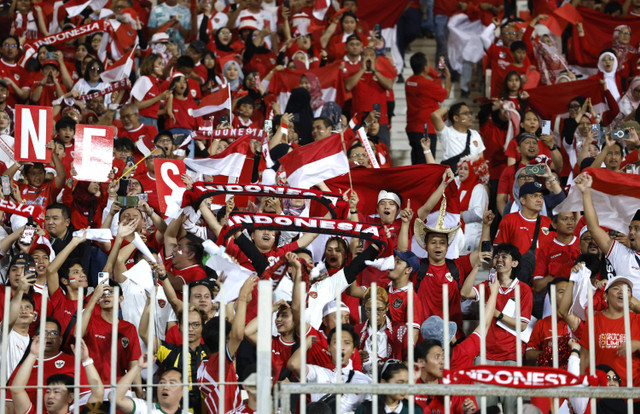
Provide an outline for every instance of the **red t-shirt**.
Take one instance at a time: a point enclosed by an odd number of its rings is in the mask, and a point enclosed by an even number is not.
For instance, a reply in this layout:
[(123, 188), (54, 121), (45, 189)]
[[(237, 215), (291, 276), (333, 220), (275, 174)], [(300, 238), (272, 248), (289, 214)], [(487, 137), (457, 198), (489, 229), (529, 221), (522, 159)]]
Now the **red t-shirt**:
[[(450, 320), (456, 322), (459, 334), (462, 334), (462, 325), (463, 317), (461, 307), (461, 297), (458, 283), (452, 276), (446, 263), (438, 266), (430, 264), (425, 275), (420, 284), (417, 295), (421, 298), (423, 313), (423, 318), (426, 319), (431, 315), (442, 316), (443, 303), (442, 299), (442, 285), (446, 283), (448, 286), (448, 297)], [(466, 255), (454, 260), (456, 268), (457, 267), (460, 279), (459, 282), (461, 287), (468, 274), (472, 271), (473, 267), (470, 262), (470, 255)]]
[[(206, 360), (202, 361), (197, 371), (198, 382), (204, 383), (200, 387), (201, 392), (205, 396), (204, 403), (206, 405), (208, 413), (218, 413), (219, 401), (219, 389), (218, 384), (220, 379), (219, 366), (219, 353), (215, 353)], [(237, 384), (238, 378), (233, 360), (229, 355), (225, 355), (225, 372), (223, 380), (225, 383), (224, 406), (226, 411), (239, 407), (242, 402), (240, 394), (240, 390)]]
[[(319, 331), (312, 327), (311, 326), (306, 336), (316, 336), (317, 340), (307, 352), (307, 363), (313, 365), (321, 366), (330, 369), (335, 369), (335, 364), (330, 354), (328, 340), (323, 331)], [(351, 355), (350, 359), (353, 365), (353, 369), (360, 371), (362, 370), (362, 364), (359, 352), (356, 351)]]
[(540, 260), (536, 260), (535, 268), (533, 276), (533, 279), (539, 279), (549, 275), (556, 277), (570, 277), (572, 267), (575, 261), (580, 254), (579, 238), (574, 236), (573, 240), (568, 244), (564, 244), (560, 242), (555, 238), (541, 251)]
[(137, 143), (137, 141), (142, 139), (146, 146), (151, 149), (154, 147), (153, 140), (158, 133), (157, 127), (150, 125), (140, 124), (140, 126), (131, 130), (127, 130), (123, 127), (121, 123), (118, 126), (114, 120), (114, 125), (117, 125), (117, 137), (126, 137), (132, 140), (133, 144)]
[(496, 180), (500, 179), (501, 173), (506, 170), (507, 158), (503, 149), (508, 129), (506, 128), (500, 128), (493, 120), (489, 120), (481, 125), (479, 131), (482, 137), (485, 148), (483, 152), (484, 158), (489, 161), (490, 180)]
[(26, 204), (33, 205), (37, 205), (45, 207), (54, 202), (59, 191), (56, 187), (54, 181), (44, 182), (40, 187), (35, 187), (26, 183), (16, 182), (22, 197)]
[[(515, 245), (519, 250), (521, 254), (525, 254), (531, 246), (533, 239), (536, 223), (536, 219), (526, 219), (520, 212), (506, 214), (500, 223), (494, 242), (494, 247), (501, 243), (510, 243)], [(536, 261), (542, 257), (542, 252), (553, 240), (555, 236), (555, 232), (549, 230), (551, 226), (551, 219), (546, 216), (541, 216), (541, 223), (538, 237), (536, 253)]]
[[(529, 350), (538, 350), (542, 351), (546, 348), (551, 348), (553, 335), (552, 328), (552, 320), (550, 315), (540, 320), (538, 320), (534, 326), (528, 343), (526, 349)], [(557, 320), (557, 331), (558, 337), (563, 336), (567, 336), (570, 334), (570, 330), (567, 324), (560, 316)]]
[(175, 124), (172, 119), (167, 116), (165, 119), (165, 129), (181, 128), (188, 129), (197, 129), (196, 119), (191, 115), (191, 111), (198, 107), (192, 96), (188, 96), (187, 99), (182, 100), (175, 97), (174, 96), (172, 104), (174, 117), (176, 118)]
[(161, 211), (160, 208), (157, 189), (156, 184), (156, 177), (151, 177), (147, 170), (145, 172), (134, 176), (141, 184), (144, 190), (144, 193), (148, 195), (148, 203), (153, 209), (157, 211)]
[(432, 134), (436, 133), (431, 121), (431, 113), (439, 108), (439, 103), (443, 102), (448, 96), (448, 92), (442, 86), (441, 80), (437, 78), (431, 79), (421, 75), (413, 75), (405, 81), (405, 87), (407, 106), (407, 119), (406, 132), (424, 132), (424, 123), (428, 122), (428, 132)]
[[(497, 325), (497, 321), (493, 319), (486, 336), (486, 358), (490, 360), (499, 361), (509, 360), (516, 361), (516, 349), (515, 336), (508, 331)], [(515, 297), (515, 284), (520, 283), (520, 294), (521, 322), (522, 325), (529, 323), (531, 316), (533, 295), (530, 287), (526, 284), (516, 279), (507, 289), (500, 286), (496, 303), (496, 309), (503, 310), (510, 299)], [(484, 281), (485, 292), (489, 292), (489, 288), (488, 281)], [(473, 288), (477, 298), (479, 298), (478, 287)], [(526, 346), (522, 346), (523, 353)]]
[[(26, 87), (28, 88), (30, 87), (29, 78), (27, 71), (21, 66), (17, 64), (10, 64), (6, 63), (3, 59), (0, 59), (0, 78), (11, 78), (18, 86), (22, 88)], [(15, 91), (11, 85), (8, 85), (9, 91), (9, 95), (7, 98), (7, 105), (13, 108), (17, 102)]]
[[(505, 152), (505, 155), (515, 159), (518, 164), (521, 158), (521, 154), (517, 151), (518, 143), (516, 139), (512, 139), (509, 143)], [(539, 155), (546, 155), (550, 160), (551, 156), (551, 152), (546, 144), (542, 141), (538, 139)]]
[(379, 119), (379, 124), (388, 125), (389, 123), (387, 112), (387, 98), (386, 91), (377, 80), (375, 73), (371, 72), (365, 72), (352, 90), (352, 113), (356, 113), (361, 114), (372, 111), (374, 104), (380, 104), (381, 119)]
[[(625, 387), (627, 383), (626, 358), (617, 355), (617, 349), (625, 340), (624, 318), (612, 319), (606, 317), (603, 313), (599, 312), (594, 314), (595, 354), (595, 364), (606, 364), (615, 370), (621, 379), (620, 387)], [(631, 340), (636, 341), (640, 340), (640, 315), (632, 312), (630, 314)], [(640, 352), (635, 352), (632, 359), (633, 385), (640, 384)], [(581, 343), (582, 347), (589, 350), (588, 329), (588, 322), (585, 322)]]
[(53, 317), (56, 318), (61, 325), (63, 334), (73, 315), (77, 313), (77, 300), (72, 300), (65, 294), (61, 288), (59, 288), (50, 296), (53, 312)]
[(272, 337), (272, 379), (274, 383), (277, 381), (283, 368), (286, 368), (288, 361), (293, 353), (293, 349), (296, 342), (287, 342), (283, 340), (281, 336)]
[[(389, 306), (389, 313), (392, 321), (403, 323), (407, 323), (407, 308), (408, 304), (407, 300), (408, 292), (408, 286), (403, 287), (405, 288), (394, 289), (390, 282), (387, 289), (388, 290)], [(413, 297), (414, 302), (413, 311), (413, 322), (415, 327), (419, 328), (425, 319), (423, 316), (423, 306), (420, 301), (419, 295), (414, 293)]]
[(207, 275), (201, 265), (195, 264), (186, 267), (182, 269), (178, 269), (173, 266), (173, 256), (168, 256), (165, 260), (165, 268), (177, 277), (182, 280), (184, 284), (188, 284), (192, 282), (204, 279)]
[[(90, 353), (90, 356), (94, 359), (96, 368), (101, 375), (103, 381), (109, 381), (111, 369), (111, 344), (112, 326), (111, 322), (107, 321), (99, 314), (94, 314), (91, 319), (84, 338)], [(117, 354), (117, 361), (116, 374), (118, 378), (123, 377), (129, 368), (130, 362), (136, 361), (141, 357), (141, 352), (138, 334), (135, 326), (128, 322), (123, 320), (119, 320), (118, 327)]]

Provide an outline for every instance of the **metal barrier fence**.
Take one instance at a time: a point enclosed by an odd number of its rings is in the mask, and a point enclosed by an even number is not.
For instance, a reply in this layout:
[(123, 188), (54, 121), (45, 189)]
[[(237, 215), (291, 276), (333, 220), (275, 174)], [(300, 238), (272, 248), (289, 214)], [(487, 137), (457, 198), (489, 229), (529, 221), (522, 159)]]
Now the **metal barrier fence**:
[[(372, 384), (342, 383), (342, 370), (336, 370), (335, 384), (307, 384), (304, 374), (298, 383), (279, 382), (272, 386), (271, 370), (272, 340), (272, 281), (259, 281), (258, 287), (257, 398), (257, 413), (264, 414), (275, 412), (286, 414), (291, 412), (290, 395), (300, 394), (299, 413), (305, 414), (306, 394), (336, 393), (336, 412), (340, 412), (341, 394), (409, 394), (409, 414), (415, 414), (413, 395), (445, 396), (445, 413), (450, 411), (449, 400), (451, 396), (464, 395), (482, 396), (478, 401), (482, 414), (486, 413), (485, 396), (509, 396), (518, 397), (518, 413), (522, 412), (522, 398), (536, 396), (553, 398), (554, 413), (558, 408), (558, 399), (569, 396), (591, 398), (591, 413), (596, 413), (595, 398), (608, 398), (627, 399), (628, 412), (633, 414), (633, 398), (640, 398), (640, 388), (633, 388), (631, 348), (631, 341), (626, 341), (626, 387), (566, 387), (531, 389), (481, 385), (414, 384), (414, 344), (413, 317), (414, 291), (411, 282), (408, 287), (407, 304), (408, 345), (407, 356), (409, 384), (379, 384), (377, 378), (378, 357), (376, 340), (372, 340)], [(111, 389), (111, 394), (105, 398), (111, 400), (110, 413), (116, 413), (115, 391), (118, 386), (116, 381), (118, 322), (118, 300), (114, 300), (111, 345), (111, 362), (110, 383), (104, 386)], [(189, 387), (201, 385), (196, 380), (188, 381), (189, 367), (188, 329), (182, 329), (182, 383), (183, 413), (189, 412)], [(587, 318), (588, 326), (590, 376), (595, 374), (593, 295), (589, 285)], [(0, 413), (4, 413), (7, 405), (6, 394), (11, 387), (7, 386), (7, 340), (3, 340), (0, 368)], [(443, 346), (444, 351), (445, 369), (449, 369), (450, 350), (448, 324), (449, 320), (448, 285), (442, 286), (444, 331), (445, 342)], [(239, 384), (225, 381), (225, 357), (219, 359), (220, 378), (217, 383), (219, 399), (219, 413), (226, 413), (234, 407), (225, 407), (226, 386)], [(37, 376), (37, 413), (43, 413), (44, 373), (44, 345), (39, 348)], [(554, 368), (558, 366), (557, 308), (555, 286), (551, 284), (550, 293), (552, 314), (553, 354)], [(519, 284), (515, 284), (517, 365), (522, 366), (522, 358), (520, 334), (520, 299)], [(75, 330), (75, 348), (79, 351), (82, 332), (84, 290), (79, 287), (77, 319)], [(146, 387), (147, 406), (152, 407), (153, 387), (159, 386), (153, 383), (153, 364), (148, 364), (146, 384), (133, 384)], [(624, 324), (626, 338), (630, 338), (630, 327), (628, 287), (624, 284)], [(47, 299), (46, 291), (42, 298), (38, 333), (42, 339), (45, 335)], [(147, 353), (149, 361), (153, 361), (155, 330), (155, 323), (149, 322)], [(182, 292), (184, 303), (182, 315), (182, 327), (189, 327), (188, 310), (189, 287), (185, 285)], [(482, 324), (485, 319), (485, 291), (482, 283), (479, 287), (479, 319)], [(301, 339), (306, 336), (305, 300), (302, 299), (299, 326)], [(480, 356), (482, 365), (486, 362), (486, 331), (480, 329)], [(223, 302), (219, 308), (220, 332), (225, 332), (226, 307)], [(156, 290), (152, 290), (151, 294), (150, 321), (155, 321)], [(80, 375), (74, 375), (74, 401), (79, 401), (80, 391)], [(301, 340), (300, 345), (301, 368), (306, 366), (306, 340)], [(3, 321), (9, 320), (11, 294), (5, 297)], [(377, 338), (377, 312), (371, 311), (372, 338)], [(335, 337), (339, 348), (342, 343), (341, 323), (337, 322)], [(75, 353), (75, 374), (81, 371), (80, 352)], [(379, 410), (377, 398), (372, 398), (372, 412), (377, 414)], [(221, 334), (218, 350), (225, 350), (226, 338)], [(299, 286), (301, 299), (306, 297), (306, 286), (302, 282)], [(371, 294), (371, 310), (377, 309), (377, 296)], [(3, 323), (2, 338), (8, 338), (8, 324)], [(336, 289), (336, 301), (340, 304), (342, 291)], [(219, 295), (224, 303), (225, 288), (223, 283)], [(120, 297), (117, 286), (112, 294), (114, 298)], [(74, 404), (74, 414), (79, 414), (79, 404)], [(190, 371), (194, 377), (197, 367)], [(372, 292), (377, 287), (372, 283)], [(342, 312), (338, 305), (336, 312)], [(336, 314), (336, 322), (341, 320)]]

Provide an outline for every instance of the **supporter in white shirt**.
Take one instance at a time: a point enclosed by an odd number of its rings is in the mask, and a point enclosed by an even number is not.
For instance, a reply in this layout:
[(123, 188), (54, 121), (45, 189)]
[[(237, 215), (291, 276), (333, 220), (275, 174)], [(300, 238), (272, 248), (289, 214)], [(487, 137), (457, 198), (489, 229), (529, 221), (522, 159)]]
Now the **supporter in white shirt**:
[(17, 293), (12, 300), (9, 321), (11, 329), (8, 336), (6, 363), (7, 374), (6, 378), (9, 378), (22, 359), (26, 350), (28, 350), (30, 341), (29, 328), (35, 318), (35, 304), (33, 298), (25, 293), (20, 291), (20, 287), (24, 287), (22, 282)]
[[(453, 105), (449, 108), (441, 108), (433, 112), (431, 116), (432, 121), (437, 134), (437, 139), (441, 142), (443, 151), (442, 159), (446, 160), (463, 153), (467, 140), (468, 131), (470, 133), (469, 152), (464, 155), (479, 156), (483, 157), (483, 153), (485, 146), (480, 135), (477, 131), (471, 129), (471, 125), (473, 121), (473, 114), (468, 106), (464, 102), (460, 102)], [(451, 125), (446, 125), (442, 118), (447, 115)]]
[(257, 30), (261, 30), (266, 27), (268, 27), (272, 34), (271, 36), (266, 38), (265, 42), (268, 48), (272, 50), (276, 50), (278, 45), (276, 33), (277, 31), (276, 20), (270, 12), (261, 7), (262, 0), (249, 0), (247, 3), (247, 7), (240, 12), (235, 22), (235, 27), (239, 28), (243, 18), (252, 17), (255, 19)]
[[(359, 371), (354, 370), (350, 357), (357, 350), (359, 338), (351, 325), (346, 324), (342, 326), (342, 347), (338, 350), (336, 346), (336, 330), (335, 328), (330, 331), (328, 336), (329, 348), (332, 360), (335, 361), (337, 353), (342, 356), (341, 365), (342, 378), (340, 383), (368, 384), (372, 382), (371, 378)], [(320, 366), (308, 364), (305, 368), (306, 372), (305, 374), (307, 382), (311, 383), (328, 384), (336, 384), (336, 368), (331, 369)], [(370, 395), (348, 394), (344, 394), (341, 398), (341, 408), (340, 413), (354, 412), (359, 405), (365, 400), (370, 399)], [(287, 367), (299, 377), (303, 372), (300, 363), (300, 349), (299, 347), (289, 360)], [(311, 401), (320, 401), (324, 396), (324, 394), (311, 394)], [(311, 343), (308, 336), (308, 343), (307, 347), (310, 347)]]

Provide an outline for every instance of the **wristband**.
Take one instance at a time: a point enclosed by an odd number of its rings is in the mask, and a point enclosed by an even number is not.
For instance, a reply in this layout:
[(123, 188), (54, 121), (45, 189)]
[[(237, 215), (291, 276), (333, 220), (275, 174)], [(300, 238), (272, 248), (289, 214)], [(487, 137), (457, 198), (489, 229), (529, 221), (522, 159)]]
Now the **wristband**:
[(576, 349), (571, 349), (570, 353), (576, 353), (579, 357), (581, 354), (580, 350)]
[(85, 367), (89, 366), (90, 365), (94, 364), (94, 360), (91, 358), (87, 359), (87, 360), (82, 362), (82, 366)]
[(430, 149), (428, 150), (423, 151), (423, 152), (425, 155), (431, 153), (431, 150)]
[(550, 146), (550, 151), (559, 150), (558, 146), (554, 144), (551, 148)]
[(158, 279), (162, 281), (166, 280), (168, 278), (168, 274), (167, 276), (166, 273), (164, 277), (158, 276)]
[(497, 321), (501, 321), (502, 320), (504, 316), (502, 312), (501, 311), (497, 318), (496, 319)]
[(353, 211), (350, 210), (350, 214), (356, 214), (359, 212), (357, 210)]

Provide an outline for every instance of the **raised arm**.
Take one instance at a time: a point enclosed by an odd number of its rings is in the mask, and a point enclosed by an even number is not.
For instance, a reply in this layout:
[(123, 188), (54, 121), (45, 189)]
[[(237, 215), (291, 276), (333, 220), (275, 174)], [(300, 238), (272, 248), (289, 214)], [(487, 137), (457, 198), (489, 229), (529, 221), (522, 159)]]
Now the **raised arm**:
[(606, 254), (609, 250), (613, 242), (608, 235), (599, 225), (599, 221), (593, 203), (591, 193), (591, 188), (593, 180), (592, 177), (585, 173), (581, 173), (575, 180), (575, 183), (583, 195), (583, 205), (585, 220), (592, 237), (600, 249)]
[(94, 291), (87, 305), (83, 311), (82, 324), (82, 338), (86, 335), (89, 324), (94, 313), (95, 306), (102, 298), (106, 287), (110, 286), (106, 283), (102, 283), (97, 286)]
[(147, 368), (147, 353), (143, 353), (137, 364), (132, 367), (128, 371), (120, 380), (116, 389), (116, 409), (126, 414), (133, 414), (135, 408), (135, 404), (131, 398), (126, 395), (132, 384), (141, 373), (142, 370)]
[[(294, 353), (292, 354), (287, 363), (287, 368), (290, 370), (299, 378), (301, 377), (302, 367), (300, 363), (300, 353), (302, 347), (298, 347)], [(310, 349), (317, 337), (310, 335), (306, 337), (306, 345), (305, 349)], [(305, 366), (305, 372), (304, 374), (306, 378), (307, 370)]]
[(127, 278), (123, 274), (127, 269), (125, 264), (129, 257), (133, 254), (136, 249), (134, 245), (132, 243), (120, 248), (118, 254), (116, 262), (115, 260), (113, 277), (116, 282), (121, 283), (125, 282)]
[(134, 232), (137, 227), (138, 223), (138, 219), (133, 219), (127, 223), (119, 226), (114, 242), (102, 272), (107, 272), (112, 276), (115, 265), (115, 263), (118, 258), (120, 250), (121, 245), (124, 238), (130, 235)]
[(465, 279), (460, 291), (460, 293), (463, 299), (475, 299), (476, 297), (473, 289), (478, 272), (481, 264), (480, 263), (473, 267), (473, 268), (469, 275)]
[(413, 216), (413, 211), (410, 206), (410, 198), (407, 201), (407, 207), (401, 211), (400, 215), (401, 219), (401, 225), (398, 236), (397, 245), (397, 251), (404, 251), (409, 250), (410, 243), (409, 236), (409, 232), (410, 226)]
[[(483, 326), (486, 334), (489, 328), (494, 317), (496, 306), (497, 297), (499, 289), (499, 282), (496, 276), (495, 280), (492, 284), (489, 280), (490, 295), (485, 306), (485, 318), (484, 325), (481, 322), (478, 326), (475, 331), (480, 333)], [(479, 305), (482, 306), (482, 304)]]
[(60, 253), (56, 255), (55, 259), (51, 262), (47, 268), (47, 283), (49, 294), (52, 295), (59, 289), (59, 279), (58, 272), (59, 270), (68, 258), (72, 251), (86, 240), (86, 232), (83, 232), (81, 237), (74, 236), (68, 244)]
[(438, 132), (443, 130), (445, 126), (445, 124), (443, 120), (443, 117), (448, 114), (448, 108), (444, 107), (442, 107), (432, 112), (431, 116), (431, 120), (433, 124), (436, 131)]
[(421, 220), (425, 220), (429, 214), (438, 203), (442, 197), (445, 191), (447, 186), (454, 180), (454, 175), (451, 169), (447, 168), (443, 174), (442, 179), (440, 185), (436, 189), (429, 197), (425, 203), (419, 208), (417, 212), (418, 216)]
[[(35, 274), (27, 275), (23, 274), (18, 281), (18, 286), (14, 295), (11, 299), (10, 303), (9, 324), (9, 332), (17, 320), (19, 316), (23, 297), (28, 291), (31, 286), (29, 282), (29, 275), (31, 278), (31, 280), (35, 281)], [(0, 324), (1, 327), (1, 321)]]
[(258, 276), (252, 275), (244, 283), (240, 290), (239, 296), (236, 302), (236, 312), (233, 320), (228, 343), (229, 354), (234, 355), (243, 339), (244, 339), (244, 334), (246, 322), (246, 311), (248, 303), (251, 302), (252, 296), (252, 292), (257, 284), (258, 280)]
[(30, 408), (32, 404), (26, 389), (29, 379), (31, 376), (33, 368), (37, 360), (40, 345), (38, 336), (36, 336), (32, 339), (30, 350), (22, 363), (17, 370), (13, 382), (14, 388), (11, 390), (14, 407), (14, 412), (19, 413), (26, 413)]
[[(571, 330), (575, 332), (579, 327), (581, 319), (577, 316), (569, 311), (573, 303), (573, 293), (575, 284), (573, 280), (570, 280), (564, 293), (558, 305), (558, 315), (563, 318)], [(579, 271), (580, 267), (584, 266), (584, 263), (578, 263), (573, 267), (572, 271), (572, 275), (578, 271)]]
[(167, 275), (166, 270), (162, 264), (158, 263), (152, 263), (151, 265), (158, 278), (161, 282), (166, 296), (175, 313), (180, 314), (183, 309), (183, 301), (179, 299), (173, 286)]
[[(88, 402), (93, 404), (104, 401), (104, 387), (100, 375), (97, 370), (92, 359), (89, 354), (88, 348), (83, 340), (81, 340), (81, 360), (86, 374), (87, 380), (91, 389), (91, 393)], [(70, 345), (75, 353), (76, 352), (74, 343)]]
[[(144, 342), (146, 346), (149, 346), (149, 340), (148, 333), (150, 317), (150, 309), (149, 311), (150, 303), (150, 297), (147, 295), (146, 303), (141, 316), (140, 323), (138, 331), (140, 337)], [(153, 353), (155, 354), (158, 350), (160, 346), (160, 341), (157, 337), (153, 337)]]

